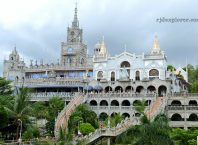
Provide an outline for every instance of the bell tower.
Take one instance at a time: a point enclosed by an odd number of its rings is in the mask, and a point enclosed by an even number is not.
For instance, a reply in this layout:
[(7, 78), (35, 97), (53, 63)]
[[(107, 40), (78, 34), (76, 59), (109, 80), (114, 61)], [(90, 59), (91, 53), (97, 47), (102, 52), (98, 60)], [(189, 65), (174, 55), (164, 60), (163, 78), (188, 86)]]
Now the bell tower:
[(71, 27), (68, 27), (67, 30), (67, 41), (61, 43), (61, 65), (68, 66), (86, 66), (87, 62), (87, 47), (83, 42), (83, 30), (79, 28), (79, 22), (77, 14), (78, 10), (77, 7), (77, 3), (74, 12), (74, 18)]

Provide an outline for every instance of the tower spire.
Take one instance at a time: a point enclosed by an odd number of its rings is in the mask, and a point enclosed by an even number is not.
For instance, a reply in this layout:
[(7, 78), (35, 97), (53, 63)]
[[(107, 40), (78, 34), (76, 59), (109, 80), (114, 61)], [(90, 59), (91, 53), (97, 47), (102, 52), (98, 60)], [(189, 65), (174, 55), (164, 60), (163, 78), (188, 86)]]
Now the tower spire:
[(152, 49), (151, 50), (151, 54), (157, 54), (161, 53), (160, 47), (157, 35), (155, 35)]
[(153, 49), (159, 49), (160, 48), (158, 38), (156, 34), (154, 40), (153, 45)]
[(75, 27), (79, 27), (79, 23), (77, 15), (77, 10), (78, 12), (77, 5), (77, 1), (76, 4), (74, 12), (74, 19), (72, 23), (72, 26)]

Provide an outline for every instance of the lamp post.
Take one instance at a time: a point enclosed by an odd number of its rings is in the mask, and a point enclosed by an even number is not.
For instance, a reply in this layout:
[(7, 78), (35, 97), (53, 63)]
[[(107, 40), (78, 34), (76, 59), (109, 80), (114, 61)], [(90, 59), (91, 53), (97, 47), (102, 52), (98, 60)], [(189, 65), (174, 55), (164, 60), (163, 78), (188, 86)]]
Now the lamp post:
[(20, 119), (17, 120), (20, 121), (20, 135), (18, 141), (21, 145), (22, 140), (21, 136), (22, 132), (22, 120)]

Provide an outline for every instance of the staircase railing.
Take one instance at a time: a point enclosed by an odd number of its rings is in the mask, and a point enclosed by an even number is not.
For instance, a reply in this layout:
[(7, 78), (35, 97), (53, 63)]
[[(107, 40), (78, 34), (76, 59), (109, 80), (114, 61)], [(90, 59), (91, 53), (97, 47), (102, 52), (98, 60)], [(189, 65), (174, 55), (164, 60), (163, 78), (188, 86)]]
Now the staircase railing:
[(63, 129), (67, 129), (67, 125), (68, 125), (69, 118), (77, 106), (78, 106), (83, 102), (84, 98), (84, 94), (78, 93), (76, 93), (74, 99), (70, 101), (68, 105), (63, 108), (63, 110), (59, 113), (57, 118), (55, 122), (55, 126), (54, 130), (55, 138), (58, 138), (59, 134), (60, 127), (65, 128)]

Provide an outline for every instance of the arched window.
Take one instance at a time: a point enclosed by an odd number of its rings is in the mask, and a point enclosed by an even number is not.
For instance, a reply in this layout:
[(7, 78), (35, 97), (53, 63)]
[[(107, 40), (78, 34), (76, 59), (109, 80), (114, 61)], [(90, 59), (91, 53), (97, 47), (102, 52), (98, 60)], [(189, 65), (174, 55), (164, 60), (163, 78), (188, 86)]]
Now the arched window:
[(115, 81), (115, 72), (111, 72), (111, 81)]
[(151, 69), (149, 72), (149, 77), (151, 78), (155, 78), (153, 77), (158, 78), (159, 78), (159, 71), (156, 69)]
[(100, 70), (97, 74), (97, 80), (100, 81), (103, 77), (103, 72), (101, 71)]
[(125, 68), (130, 67), (130, 63), (127, 61), (123, 61), (120, 66), (121, 68)]
[(140, 80), (140, 71), (136, 71), (135, 80), (138, 81)]
[(129, 79), (130, 77), (130, 63), (127, 61), (123, 61), (120, 65), (120, 78), (123, 79)]

